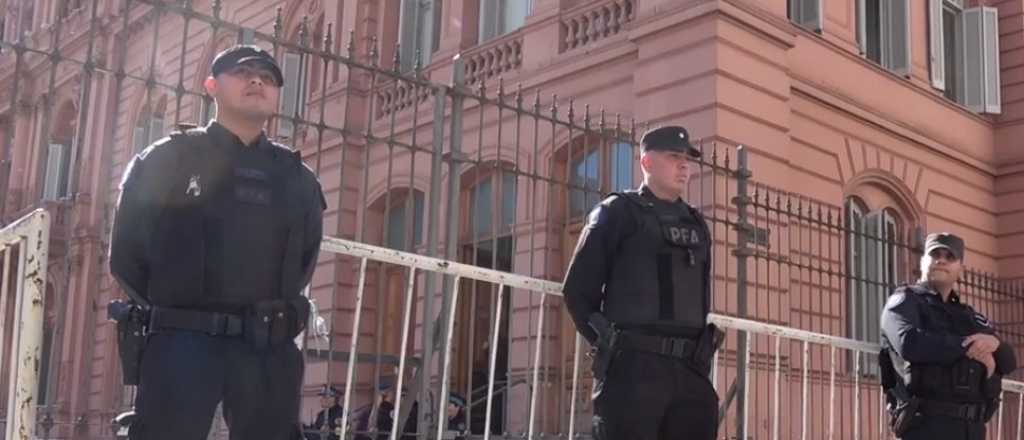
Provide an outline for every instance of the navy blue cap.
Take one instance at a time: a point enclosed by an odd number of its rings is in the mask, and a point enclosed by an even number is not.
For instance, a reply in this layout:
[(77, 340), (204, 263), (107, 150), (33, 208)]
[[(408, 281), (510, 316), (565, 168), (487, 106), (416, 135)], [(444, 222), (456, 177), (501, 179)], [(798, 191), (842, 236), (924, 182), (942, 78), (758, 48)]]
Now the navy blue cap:
[(228, 71), (236, 66), (247, 63), (256, 63), (271, 71), (277, 81), (277, 87), (283, 86), (284, 80), (281, 70), (273, 56), (267, 51), (255, 45), (237, 45), (224, 50), (216, 55), (211, 66), (211, 74), (216, 77), (218, 75)]
[(652, 151), (673, 151), (685, 153), (695, 158), (701, 157), (701, 152), (692, 145), (689, 135), (685, 128), (678, 126), (666, 126), (647, 131), (641, 138), (641, 147), (643, 152)]
[(962, 261), (964, 256), (964, 243), (963, 239), (951, 233), (945, 232), (940, 233), (933, 233), (928, 235), (925, 241), (925, 254), (930, 254), (931, 251), (941, 248), (945, 248), (955, 256), (957, 260)]
[(324, 385), (317, 394), (324, 397), (336, 397), (342, 394), (338, 389), (333, 386)]
[(452, 392), (449, 397), (449, 402), (456, 405), (460, 407), (465, 407), (467, 402), (464, 397), (456, 393)]

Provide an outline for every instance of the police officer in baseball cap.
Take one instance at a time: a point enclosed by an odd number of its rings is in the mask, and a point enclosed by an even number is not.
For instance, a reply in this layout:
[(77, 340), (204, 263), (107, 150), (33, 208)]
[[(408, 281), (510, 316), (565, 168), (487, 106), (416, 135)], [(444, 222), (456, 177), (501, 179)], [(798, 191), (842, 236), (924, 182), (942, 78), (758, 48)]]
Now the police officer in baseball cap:
[(336, 430), (341, 422), (343, 415), (343, 409), (340, 404), (340, 400), (343, 394), (339, 389), (333, 386), (325, 384), (319, 391), (321, 409), (318, 413), (313, 423), (307, 426), (305, 432), (305, 438), (308, 440), (338, 440), (340, 437), (336, 434)]
[[(157, 141), (135, 156), (125, 170), (113, 226), (110, 255), (110, 271), (135, 304), (145, 311), (145, 319), (124, 316), (119, 323), (120, 341), (139, 341), (120, 347), (126, 384), (138, 385), (134, 419), (128, 432), (131, 439), (160, 440), (205, 438), (218, 403), (231, 415), (231, 438), (293, 438), (300, 433), (299, 411), (304, 362), (294, 339), (306, 326), (311, 304), (301, 293), (312, 277), (322, 238), (323, 211), (326, 206), (317, 177), (295, 150), (272, 141), (263, 129), (278, 109), (283, 77), (275, 59), (265, 50), (253, 45), (237, 45), (217, 54), (203, 85), (216, 104), (216, 117), (205, 127), (183, 128)], [(127, 317), (146, 325), (133, 333), (120, 332)]]
[(1012, 346), (1001, 341), (989, 320), (964, 302), (955, 288), (964, 268), (965, 247), (963, 239), (949, 232), (928, 234), (920, 262), (921, 278), (916, 284), (899, 286), (889, 297), (881, 315), (882, 349), (879, 358), (882, 386), (886, 394), (891, 430), (900, 440), (981, 440), (985, 438), (985, 424), (997, 410), (1002, 377), (1017, 368)]
[(641, 138), (640, 164), (645, 179), (639, 189), (611, 194), (591, 211), (568, 269), (564, 285), (565, 304), (579, 333), (591, 343), (595, 378), (594, 405), (594, 435), (597, 440), (714, 439), (717, 432), (718, 398), (708, 378), (713, 354), (723, 334), (706, 322), (710, 306), (710, 231), (701, 213), (682, 198), (696, 161), (702, 156), (684, 127), (667, 126), (648, 131)]

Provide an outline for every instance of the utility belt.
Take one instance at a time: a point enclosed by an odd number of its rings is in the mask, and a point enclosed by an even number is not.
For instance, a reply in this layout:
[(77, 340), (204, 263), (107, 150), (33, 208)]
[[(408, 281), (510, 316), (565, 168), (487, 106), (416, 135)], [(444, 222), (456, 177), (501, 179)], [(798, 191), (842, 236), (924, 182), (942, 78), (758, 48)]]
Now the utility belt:
[(144, 308), (130, 301), (114, 300), (108, 307), (108, 318), (117, 322), (119, 352), (121, 359), (124, 384), (129, 385), (138, 385), (142, 353), (149, 334), (188, 332), (200, 333), (212, 336), (243, 339), (256, 350), (264, 350), (295, 338), (303, 329), (309, 313), (308, 300), (301, 296), (291, 301), (278, 300), (260, 301), (246, 308), (242, 313), (213, 312), (155, 306)]
[(958, 403), (932, 400), (913, 397), (890, 400), (888, 407), (890, 417), (889, 424), (892, 431), (898, 438), (920, 424), (924, 417), (936, 417), (953, 418), (965, 421), (969, 423), (987, 423), (993, 414), (997, 405), (981, 403)]
[(918, 399), (918, 412), (925, 415), (932, 416), (943, 416), (965, 420), (971, 422), (985, 422), (987, 404), (981, 403), (959, 403), (947, 402), (924, 399)]
[(298, 314), (288, 301), (261, 301), (248, 307), (241, 313), (212, 312), (153, 306), (150, 312), (148, 331), (152, 334), (184, 332), (192, 332), (221, 337), (241, 337), (258, 349), (270, 347), (293, 338), (301, 331), (301, 327)]
[(681, 360), (692, 365), (705, 374), (710, 374), (712, 360), (715, 352), (724, 340), (724, 333), (713, 324), (709, 324), (698, 337), (690, 338), (646, 334), (628, 330), (621, 331), (618, 342), (620, 348), (653, 353)]

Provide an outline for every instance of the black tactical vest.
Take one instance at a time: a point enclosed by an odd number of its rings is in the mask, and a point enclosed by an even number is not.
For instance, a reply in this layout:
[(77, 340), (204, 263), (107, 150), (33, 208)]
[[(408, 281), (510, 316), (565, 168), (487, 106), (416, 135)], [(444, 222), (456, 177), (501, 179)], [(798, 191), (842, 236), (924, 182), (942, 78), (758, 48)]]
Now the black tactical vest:
[(617, 194), (630, 202), (626, 204), (636, 224), (636, 231), (621, 240), (612, 262), (605, 291), (604, 313), (611, 320), (626, 328), (651, 326), (698, 330), (703, 329), (710, 306), (710, 234), (704, 219), (698, 211), (684, 203), (655, 203), (632, 191)]
[[(248, 169), (232, 163), (228, 154), (211, 154), (213, 147), (204, 127), (172, 134), (165, 148), (175, 148), (175, 163), (159, 165), (175, 167), (166, 183), (161, 184), (164, 194), (156, 196), (163, 207), (155, 218), (154, 236), (150, 238), (152, 265), (147, 292), (154, 305), (186, 307), (214, 303), (225, 303), (243, 305), (266, 299), (289, 299), (301, 293), (301, 252), (306, 210), (302, 203), (307, 198), (300, 194), (302, 164), (297, 155), (281, 150), (277, 165), (271, 170)], [(243, 205), (265, 225), (266, 235), (253, 239), (276, 242), (281, 250), (274, 255), (253, 255), (249, 257), (277, 262), (265, 270), (274, 271), (267, 279), (274, 279), (276, 285), (266, 289), (273, 294), (250, 298), (240, 297), (223, 298), (225, 277), (245, 277), (252, 274), (232, 273), (232, 264), (223, 264), (224, 253), (225, 244), (216, 242), (224, 237), (224, 228), (231, 226), (224, 214)]]
[[(1001, 377), (997, 374), (988, 379), (986, 369), (980, 362), (964, 357), (949, 365), (906, 363), (897, 356), (893, 356), (893, 363), (898, 364), (897, 371), (905, 371), (909, 368), (909, 377), (905, 377), (908, 390), (915, 396), (937, 400), (955, 402), (984, 402), (998, 396)], [(958, 303), (943, 302), (941, 297), (925, 290), (922, 286), (905, 286), (907, 295), (917, 295), (921, 299), (920, 312), (922, 328), (930, 332), (953, 334), (962, 337), (977, 333), (994, 334), (994, 329), (977, 320), (978, 315), (968, 306)]]

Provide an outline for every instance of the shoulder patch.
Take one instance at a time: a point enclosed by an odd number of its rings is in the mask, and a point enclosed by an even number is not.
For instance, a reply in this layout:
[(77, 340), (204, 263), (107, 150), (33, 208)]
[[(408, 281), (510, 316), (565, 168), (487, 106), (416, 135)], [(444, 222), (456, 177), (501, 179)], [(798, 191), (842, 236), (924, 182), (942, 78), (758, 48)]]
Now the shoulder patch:
[(979, 313), (975, 312), (973, 317), (975, 322), (983, 327), (992, 328), (992, 324), (987, 317)]

